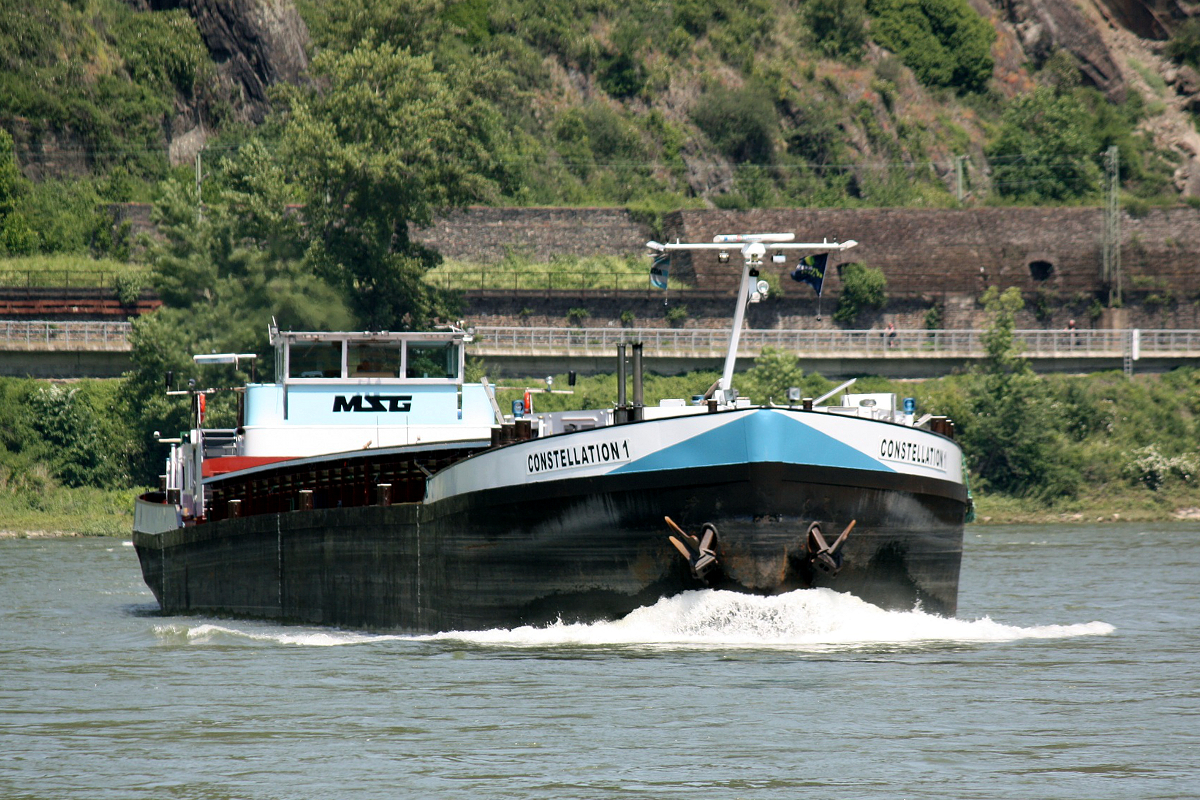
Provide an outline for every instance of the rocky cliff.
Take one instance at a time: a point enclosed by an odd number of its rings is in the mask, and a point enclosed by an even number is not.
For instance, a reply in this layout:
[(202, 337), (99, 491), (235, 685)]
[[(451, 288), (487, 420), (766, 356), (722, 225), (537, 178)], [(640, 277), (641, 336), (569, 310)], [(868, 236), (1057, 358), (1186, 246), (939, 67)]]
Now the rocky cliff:
[(999, 34), (995, 50), (1000, 88), (1012, 93), (1033, 88), (1025, 65), (1040, 67), (1059, 50), (1070, 54), (1078, 66), (1084, 83), (1096, 87), (1115, 103), (1123, 100), (1130, 89), (1136, 90), (1156, 112), (1141, 124), (1157, 146), (1174, 151), (1180, 158), (1174, 177), (1175, 187), (1183, 196), (1200, 196), (1200, 135), (1196, 130), (1194, 115), (1200, 112), (1200, 73), (1190, 67), (1178, 65), (1163, 56), (1163, 44), (1182, 24), (1200, 11), (1200, 3), (1172, 0), (970, 0), (980, 13), (990, 17)]
[[(309, 33), (306, 26), (291, 0), (124, 0), (128, 5), (145, 12), (183, 8), (193, 17), (215, 64), (220, 85), (214, 95), (230, 99), (234, 120), (254, 124), (261, 122), (270, 110), (268, 88), (275, 83), (303, 81), (308, 64)], [(177, 163), (189, 161), (204, 144), (211, 126), (206, 124), (209, 111), (201, 102), (181, 101), (170, 125), (169, 142), (171, 161)]]

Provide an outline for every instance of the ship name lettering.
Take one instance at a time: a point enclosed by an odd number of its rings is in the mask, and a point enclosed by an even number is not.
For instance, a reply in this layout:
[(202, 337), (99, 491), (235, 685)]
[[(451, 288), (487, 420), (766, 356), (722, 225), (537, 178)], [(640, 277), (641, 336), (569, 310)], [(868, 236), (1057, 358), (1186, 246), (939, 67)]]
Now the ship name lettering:
[(629, 457), (629, 447), (627, 439), (537, 451), (530, 453), (527, 458), (527, 473), (532, 474), (567, 468), (627, 461)]
[(394, 412), (408, 412), (411, 408), (412, 395), (365, 395), (360, 394), (344, 396), (340, 395), (334, 396), (332, 411), (336, 413), (341, 412), (385, 413)]
[(912, 442), (889, 439), (882, 439), (880, 449), (880, 457), (886, 460), (899, 461), (930, 467), (942, 471), (946, 471), (946, 451), (940, 448), (929, 445)]

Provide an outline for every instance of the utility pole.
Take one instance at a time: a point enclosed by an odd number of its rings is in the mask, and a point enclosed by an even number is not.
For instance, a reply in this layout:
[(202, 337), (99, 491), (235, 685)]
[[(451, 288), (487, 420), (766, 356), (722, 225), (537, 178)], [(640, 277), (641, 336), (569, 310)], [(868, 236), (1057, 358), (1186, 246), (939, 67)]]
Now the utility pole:
[(1106, 199), (1104, 222), (1102, 277), (1109, 289), (1109, 308), (1122, 305), (1122, 280), (1120, 260), (1120, 246), (1121, 242), (1119, 190), (1119, 152), (1117, 146), (1109, 146), (1105, 157), (1106, 169)]

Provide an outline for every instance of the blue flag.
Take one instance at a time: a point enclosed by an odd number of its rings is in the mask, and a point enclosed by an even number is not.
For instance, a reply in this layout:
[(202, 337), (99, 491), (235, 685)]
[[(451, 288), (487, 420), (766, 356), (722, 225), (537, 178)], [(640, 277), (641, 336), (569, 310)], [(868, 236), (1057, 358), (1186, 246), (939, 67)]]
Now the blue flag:
[(805, 256), (800, 260), (796, 269), (790, 273), (793, 281), (809, 283), (820, 297), (828, 258), (828, 253)]
[(668, 277), (669, 271), (670, 255), (665, 253), (655, 256), (650, 272), (650, 284), (655, 288), (666, 290), (668, 287)]

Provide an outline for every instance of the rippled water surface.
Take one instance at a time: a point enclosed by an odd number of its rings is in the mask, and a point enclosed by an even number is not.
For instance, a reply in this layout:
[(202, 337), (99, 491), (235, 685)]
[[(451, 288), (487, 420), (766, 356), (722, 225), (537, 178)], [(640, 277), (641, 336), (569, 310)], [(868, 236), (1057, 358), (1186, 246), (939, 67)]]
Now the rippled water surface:
[(0, 540), (0, 798), (554, 798), (1182, 798), (1200, 794), (1200, 526), (978, 527), (968, 530), (958, 619), (884, 611), (830, 591), (800, 592), (769, 599), (702, 591), (660, 602), (616, 623), (402, 637), (214, 619), (159, 616), (129, 543), (106, 539)]

